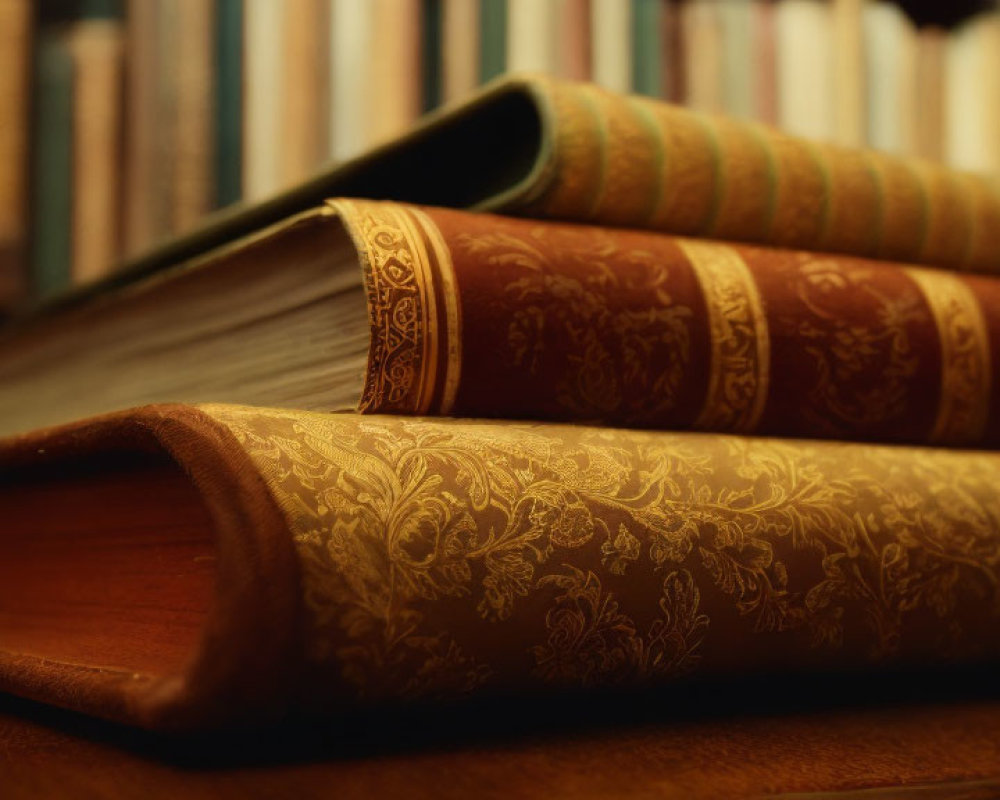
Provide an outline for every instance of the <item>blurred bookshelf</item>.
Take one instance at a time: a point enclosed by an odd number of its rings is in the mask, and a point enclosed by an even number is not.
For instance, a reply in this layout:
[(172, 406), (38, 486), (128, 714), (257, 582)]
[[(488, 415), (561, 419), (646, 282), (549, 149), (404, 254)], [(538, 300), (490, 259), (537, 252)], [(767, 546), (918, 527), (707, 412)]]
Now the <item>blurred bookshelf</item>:
[(262, 199), (300, 181), (325, 163), (347, 159), (402, 132), (422, 114), (468, 96), (477, 86), (509, 70), (548, 73), (654, 96), (699, 109), (749, 118), (817, 139), (871, 147), (989, 173), (1000, 173), (1000, 11), (984, 2), (888, 2), (873, 0), (71, 0), (0, 0), (0, 309), (15, 309), (93, 280), (164, 239), (190, 229), (215, 208)]

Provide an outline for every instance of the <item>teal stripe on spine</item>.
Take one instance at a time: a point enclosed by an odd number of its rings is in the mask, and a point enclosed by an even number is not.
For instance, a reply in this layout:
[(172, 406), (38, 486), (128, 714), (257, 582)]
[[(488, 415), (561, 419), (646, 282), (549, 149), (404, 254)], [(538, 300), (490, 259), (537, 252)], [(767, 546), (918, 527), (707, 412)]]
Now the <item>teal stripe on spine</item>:
[(442, 23), (443, 19), (442, 0), (424, 0), (423, 4), (421, 54), (422, 80), (422, 111), (427, 112), (439, 107), (442, 100), (442, 74), (443, 66)]
[(709, 142), (712, 155), (713, 183), (711, 194), (711, 199), (705, 218), (698, 227), (698, 233), (703, 235), (710, 234), (714, 229), (717, 223), (719, 211), (721, 207), (723, 195), (726, 189), (725, 176), (721, 161), (721, 151), (718, 136), (714, 126), (709, 117), (699, 114), (692, 116), (703, 129)]
[(503, 73), (506, 68), (507, 12), (507, 0), (480, 0), (480, 81), (485, 82)]
[(885, 201), (885, 193), (879, 170), (873, 166), (871, 161), (872, 155), (866, 151), (862, 151), (869, 171), (872, 176), (876, 192), (876, 212), (873, 216), (872, 224), (873, 232), (871, 240), (872, 244), (872, 252), (866, 255), (875, 256), (881, 251), (882, 241), (884, 235)]
[(632, 66), (633, 86), (635, 92), (654, 97), (662, 97), (663, 93), (662, 79), (663, 71), (664, 44), (661, 39), (663, 9), (662, 0), (633, 0), (632, 22), (633, 30)]
[(751, 124), (748, 129), (761, 148), (768, 165), (766, 195), (766, 214), (763, 226), (761, 241), (766, 241), (770, 239), (777, 207), (778, 185), (778, 166), (771, 145), (771, 140), (768, 134), (757, 124)]
[(654, 193), (647, 212), (643, 219), (643, 223), (649, 223), (656, 212), (659, 208), (663, 198), (665, 186), (665, 175), (666, 155), (661, 130), (656, 120), (644, 102), (636, 98), (629, 98), (629, 103), (636, 116), (642, 123), (655, 147), (655, 168), (656, 176)]
[(817, 146), (812, 141), (804, 141), (806, 149), (820, 174), (823, 188), (820, 215), (820, 223), (818, 231), (818, 244), (820, 249), (827, 244), (827, 239), (830, 232), (830, 222), (832, 210), (832, 184), (828, 166)]
[(242, 110), (243, 75), (242, 69), (243, 29), (243, 0), (216, 0), (215, 62), (216, 71), (215, 126), (215, 175), (216, 205), (220, 207), (238, 202), (242, 195), (242, 149), (243, 145)]
[(600, 108), (587, 91), (579, 91), (579, 96), (594, 119), (594, 130), (597, 136), (599, 159), (599, 173), (598, 182), (594, 189), (594, 193), (589, 205), (587, 213), (588, 218), (593, 218), (598, 212), (603, 201), (608, 167), (608, 128), (607, 121)]
[(913, 260), (922, 261), (929, 240), (930, 202), (926, 186), (923, 178), (923, 174), (918, 171), (908, 162), (904, 160), (903, 165), (912, 176), (917, 185), (921, 200), (921, 219), (919, 225), (919, 238), (916, 250), (907, 256)]

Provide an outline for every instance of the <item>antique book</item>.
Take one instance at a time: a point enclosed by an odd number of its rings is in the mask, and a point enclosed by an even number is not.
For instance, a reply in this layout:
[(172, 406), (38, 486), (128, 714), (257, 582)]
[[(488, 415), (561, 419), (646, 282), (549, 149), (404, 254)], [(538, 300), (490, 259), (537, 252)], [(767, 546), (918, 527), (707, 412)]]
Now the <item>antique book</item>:
[(121, 259), (121, 234), (119, 223), (122, 200), (121, 195), (120, 164), (122, 145), (121, 93), (124, 79), (124, 27), (121, 20), (112, 16), (77, 20), (64, 33), (67, 50), (72, 63), (72, 111), (70, 131), (72, 145), (70, 187), (72, 224), (69, 230), (60, 231), (58, 235), (69, 238), (71, 243), (70, 281), (74, 284), (90, 282), (109, 272)]
[(466, 99), (479, 85), (480, 42), (479, 38), (480, 14), (479, 0), (442, 0), (442, 29), (441, 33), (442, 49), (442, 79), (441, 94), (443, 102), (450, 103)]
[(966, 19), (950, 32), (945, 52), (944, 79), (945, 89), (944, 140), (945, 160), (953, 166), (996, 174), (1000, 169), (1000, 109), (993, 100), (1000, 92), (1000, 14), (985, 10)]
[(73, 228), (71, 180), (73, 165), (72, 119), (73, 115), (73, 64), (62, 30), (46, 28), (40, 31), (35, 44), (33, 84), (34, 88), (33, 117), (34, 127), (38, 132), (31, 154), (32, 162), (30, 199), (32, 224), (30, 254), (31, 292), (35, 298), (45, 298), (65, 290), (71, 284), (72, 243), (68, 234)]
[(657, 687), (681, 680), (990, 663), (999, 655), (1000, 457), (996, 453), (519, 423), (317, 413), (219, 405), (160, 405), (136, 409), (4, 440), (0, 450), (0, 690), (149, 728), (180, 729), (274, 716), (298, 709), (321, 713), (407, 702), (616, 687)]
[(881, 1), (866, 4), (862, 12), (864, 53), (867, 66), (867, 142), (871, 147), (902, 155), (915, 155), (919, 119), (930, 111), (924, 105), (924, 97), (917, 94), (918, 40), (916, 26), (897, 3)]
[(825, 142), (836, 141), (836, 109), (832, 27), (834, 18), (833, 5), (822, 0), (778, 0), (775, 6), (776, 56), (778, 122), (783, 129), (794, 134)]
[(12, 327), (0, 341), (0, 431), (15, 432), (150, 401), (231, 402), (313, 409), (569, 420), (655, 428), (687, 428), (803, 436), (995, 446), (1000, 443), (1000, 408), (993, 400), (1000, 373), (1000, 279), (847, 257), (680, 238), (654, 233), (537, 221), (377, 201), (337, 200), (142, 283), (93, 294)]
[(181, 260), (337, 196), (362, 196), (619, 226), (931, 264), (940, 267), (986, 272), (1000, 270), (1000, 197), (993, 179), (890, 155), (797, 139), (753, 122), (703, 115), (646, 97), (618, 95), (595, 86), (541, 77), (501, 79), (466, 103), (445, 108), (396, 141), (322, 173), (290, 191), (259, 204), (218, 214), (199, 230), (148, 255), (133, 269), (146, 271)]
[(29, 203), (28, 184), (29, 140), (31, 113), (30, 78), (32, 57), (31, 8), (29, 0), (0, 0), (0, 316), (25, 301), (29, 293), (27, 208)]

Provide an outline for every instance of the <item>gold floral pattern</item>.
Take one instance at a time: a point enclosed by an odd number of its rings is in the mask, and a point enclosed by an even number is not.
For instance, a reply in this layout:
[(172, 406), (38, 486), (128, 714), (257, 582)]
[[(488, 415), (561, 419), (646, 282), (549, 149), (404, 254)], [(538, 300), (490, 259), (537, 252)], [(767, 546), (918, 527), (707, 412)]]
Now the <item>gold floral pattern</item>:
[(767, 323), (759, 290), (746, 264), (734, 249), (725, 245), (679, 238), (678, 242), (694, 268), (704, 290), (708, 312), (712, 350), (708, 390), (702, 411), (695, 424), (698, 429), (746, 432), (754, 430), (762, 414), (769, 386), (770, 347)]
[(745, 438), (723, 435), (654, 433), (581, 427), (348, 415), (206, 406), (202, 410), (228, 426), (253, 460), (287, 518), (301, 561), (309, 659), (351, 683), (361, 698), (454, 695), (491, 687), (659, 682), (694, 670), (741, 671), (776, 663), (789, 670), (820, 661), (857, 665), (885, 659), (944, 658), (995, 651), (1000, 608), (1000, 496), (1000, 456), (988, 453)]
[(356, 244), (365, 277), (372, 337), (360, 410), (398, 411), (420, 413), (450, 411), (458, 385), (461, 360), (460, 310), (449, 251), (436, 227), (420, 209), (399, 204), (337, 199), (329, 204), (339, 215)]
[(970, 287), (960, 277), (942, 271), (912, 268), (907, 271), (921, 289), (934, 315), (940, 337), (942, 367), (938, 416), (929, 439), (934, 442), (971, 443), (981, 439), (989, 415), (991, 364), (987, 327), (977, 300)]
[[(920, 293), (906, 283), (887, 292), (876, 279), (885, 269), (867, 262), (834, 259), (805, 253), (797, 255), (795, 271), (788, 277), (800, 304), (790, 322), (815, 367), (816, 380), (808, 390), (808, 403), (802, 404), (804, 414), (817, 432), (834, 437), (872, 430), (874, 425), (890, 426), (894, 420), (904, 418), (911, 400), (912, 381), (921, 363), (921, 353), (909, 334), (913, 326), (932, 324)], [(846, 308), (856, 309), (858, 313), (844, 314)]]
[(667, 418), (676, 409), (682, 392), (690, 390), (688, 378), (694, 311), (668, 289), (674, 279), (671, 265), (652, 251), (631, 245), (610, 233), (597, 230), (583, 237), (544, 225), (499, 224), (489, 233), (459, 234), (451, 241), (456, 259), (494, 270), (496, 293), (483, 304), (499, 310), (498, 318), (508, 321), (506, 337), (499, 331), (493, 355), (513, 372), (554, 383), (554, 392), (562, 417), (596, 421), (612, 418), (631, 423)]

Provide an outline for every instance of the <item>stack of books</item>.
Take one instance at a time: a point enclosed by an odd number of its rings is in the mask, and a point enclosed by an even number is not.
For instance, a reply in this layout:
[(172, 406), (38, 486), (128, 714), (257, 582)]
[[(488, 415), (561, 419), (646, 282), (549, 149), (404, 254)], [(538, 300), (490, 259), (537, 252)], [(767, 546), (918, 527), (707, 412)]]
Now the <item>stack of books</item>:
[(12, 325), (0, 343), (0, 595), (0, 690), (141, 727), (174, 730), (401, 704), (616, 687), (647, 688), (752, 674), (860, 673), (995, 661), (1000, 654), (1000, 455), (1000, 413), (993, 394), (1000, 379), (1000, 197), (986, 179), (919, 162), (796, 139), (764, 127), (553, 79), (512, 77), (400, 138), (263, 205), (237, 212), (151, 255), (128, 272)]
[(975, 0), (965, 0), (934, 9), (928, 3), (863, 0), (296, 0), (0, 0), (0, 311), (98, 279), (124, 259), (133, 259), (167, 238), (195, 229), (210, 211), (242, 200), (254, 203), (305, 179), (326, 163), (350, 158), (404, 132), (421, 114), (464, 99), (482, 83), (508, 71), (530, 71), (564, 79), (590, 80), (621, 93), (635, 92), (704, 111), (760, 121), (809, 138), (935, 160), (964, 169), (1000, 173), (1000, 116), (993, 112), (1000, 92), (990, 77), (1000, 73), (1000, 12), (973, 13)]

